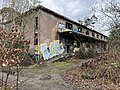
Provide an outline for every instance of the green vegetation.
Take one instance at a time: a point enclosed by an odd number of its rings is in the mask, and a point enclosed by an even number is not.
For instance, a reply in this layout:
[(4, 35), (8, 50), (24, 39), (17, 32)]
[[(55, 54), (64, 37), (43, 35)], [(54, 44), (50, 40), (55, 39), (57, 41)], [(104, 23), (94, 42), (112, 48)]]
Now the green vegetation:
[(79, 48), (81, 49), (77, 52), (75, 54), (77, 58), (84, 59), (95, 58), (97, 54), (95, 50), (92, 48), (90, 48), (86, 51), (84, 47), (83, 48)]

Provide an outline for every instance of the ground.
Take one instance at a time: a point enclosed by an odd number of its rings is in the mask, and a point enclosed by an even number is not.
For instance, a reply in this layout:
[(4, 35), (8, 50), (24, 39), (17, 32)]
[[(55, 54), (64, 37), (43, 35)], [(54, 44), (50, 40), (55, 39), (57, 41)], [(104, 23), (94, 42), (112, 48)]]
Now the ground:
[[(28, 66), (23, 68), (19, 75), (19, 86), (20, 90), (120, 90), (120, 69), (119, 58), (118, 53), (104, 53), (94, 59), (83, 59), (85, 60), (70, 58), (72, 59), (64, 59), (64, 61), (59, 61), (52, 63), (45, 63), (38, 65), (39, 64)], [(8, 81), (9, 81), (10, 86), (11, 85), (15, 85), (16, 82), (13, 80), (16, 80), (16, 73), (12, 74), (14, 75), (11, 74)], [(4, 75), (5, 77), (5, 72)], [(0, 74), (1, 76), (1, 72)], [(13, 87), (15, 86), (11, 86)]]
[[(46, 64), (40, 65), (42, 66), (38, 65), (34, 65), (26, 67), (24, 67), (24, 68), (20, 74), (20, 78), (19, 78), (21, 81), (20, 86), (20, 90), (74, 90), (74, 88), (70, 85), (67, 83), (66, 82), (62, 77), (62, 73), (68, 70), (77, 66), (81, 66), (82, 63), (92, 60), (90, 59), (86, 60), (70, 59), (72, 60), (67, 60), (63, 62), (57, 62)], [(13, 80), (17, 77), (14, 75), (10, 75), (9, 79), (9, 83), (12, 79)], [(13, 83), (15, 83), (14, 81)]]
[(69, 84), (75, 88), (75, 90), (120, 90), (120, 52), (115, 50), (111, 51), (102, 53), (97, 56), (96, 58), (91, 61), (84, 63), (80, 66), (78, 66), (69, 70), (65, 71), (64, 74), (62, 74), (64, 78)]

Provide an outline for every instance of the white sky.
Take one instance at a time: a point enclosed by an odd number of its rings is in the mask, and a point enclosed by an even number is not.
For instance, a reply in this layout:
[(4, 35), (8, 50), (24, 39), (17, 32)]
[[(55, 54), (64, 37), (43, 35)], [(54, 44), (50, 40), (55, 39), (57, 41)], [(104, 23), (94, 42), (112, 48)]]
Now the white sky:
[[(86, 17), (90, 15), (91, 15), (92, 11), (91, 10), (94, 5), (98, 2), (102, 1), (103, 2), (107, 0), (39, 0), (42, 1), (42, 5), (54, 11), (67, 17), (75, 21), (82, 20)], [(103, 33), (103, 34), (107, 35), (108, 33), (101, 31), (100, 30), (100, 28), (96, 28), (96, 30)], [(0, 7), (2, 7), (1, 3), (0, 5)], [(0, 2), (3, 1), (1, 0), (0, 0)], [(8, 0), (3, 0), (6, 1)]]
[[(107, 0), (39, 0), (42, 1), (42, 5), (54, 11), (67, 17), (75, 21), (82, 20), (86, 17), (90, 15), (91, 15), (92, 11), (92, 7), (97, 3), (101, 1), (103, 3)], [(99, 29), (101, 28), (96, 26), (95, 29), (100, 32), (106, 35), (108, 35), (108, 32), (104, 31), (102, 31)]]
[(55, 11), (68, 17), (74, 20), (78, 21), (78, 19), (82, 19), (90, 14), (91, 7), (98, 1), (96, 0), (40, 0), (44, 3), (41, 4)]

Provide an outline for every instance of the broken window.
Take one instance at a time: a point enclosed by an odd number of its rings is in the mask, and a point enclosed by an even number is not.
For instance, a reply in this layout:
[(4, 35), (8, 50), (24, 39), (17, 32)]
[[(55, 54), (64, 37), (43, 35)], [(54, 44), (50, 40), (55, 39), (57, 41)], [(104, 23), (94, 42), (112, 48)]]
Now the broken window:
[(35, 17), (35, 29), (38, 29), (38, 17)]
[(86, 31), (86, 35), (89, 35), (89, 31)]
[(66, 23), (66, 28), (72, 30), (73, 29), (73, 25), (67, 22)]
[(78, 27), (78, 32), (81, 32), (82, 34), (82, 28), (80, 27)]

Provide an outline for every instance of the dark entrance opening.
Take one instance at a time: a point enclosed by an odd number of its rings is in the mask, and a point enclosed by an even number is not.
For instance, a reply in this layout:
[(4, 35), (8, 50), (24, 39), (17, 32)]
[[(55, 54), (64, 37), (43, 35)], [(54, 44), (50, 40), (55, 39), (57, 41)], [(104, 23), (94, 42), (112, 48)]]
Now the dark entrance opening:
[(70, 47), (71, 46), (67, 45), (67, 53), (69, 53), (70, 49)]

